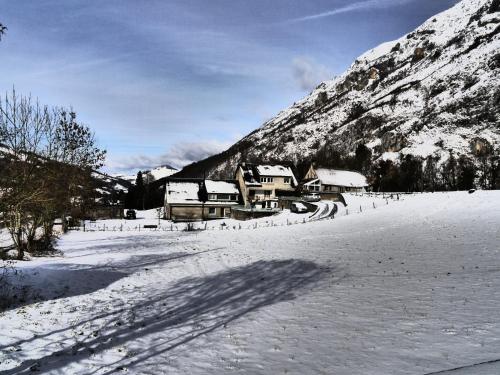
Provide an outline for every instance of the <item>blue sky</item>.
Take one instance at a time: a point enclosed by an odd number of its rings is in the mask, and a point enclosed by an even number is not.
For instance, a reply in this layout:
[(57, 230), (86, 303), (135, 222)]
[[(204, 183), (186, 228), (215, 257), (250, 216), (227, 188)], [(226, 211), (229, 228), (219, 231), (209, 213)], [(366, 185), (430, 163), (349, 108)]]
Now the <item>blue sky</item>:
[(0, 22), (8, 26), (8, 33), (0, 43), (0, 90), (4, 92), (15, 86), (20, 93), (30, 93), (49, 105), (73, 106), (81, 120), (95, 131), (101, 146), (109, 150), (107, 171), (117, 172), (169, 163), (177, 167), (221, 150), (259, 126), (278, 112), (306, 95), (315, 85), (344, 71), (357, 56), (383, 42), (394, 39), (412, 30), (433, 15), (454, 5), (457, 0), (209, 0), (0, 0)]

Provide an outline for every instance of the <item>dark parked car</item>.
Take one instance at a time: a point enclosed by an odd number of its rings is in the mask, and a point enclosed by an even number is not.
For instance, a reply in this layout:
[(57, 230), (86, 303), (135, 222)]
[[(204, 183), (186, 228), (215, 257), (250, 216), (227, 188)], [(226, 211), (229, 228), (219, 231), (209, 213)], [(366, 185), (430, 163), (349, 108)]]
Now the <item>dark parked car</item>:
[(126, 212), (126, 219), (129, 220), (135, 220), (136, 218), (136, 211), (132, 209), (128, 209)]

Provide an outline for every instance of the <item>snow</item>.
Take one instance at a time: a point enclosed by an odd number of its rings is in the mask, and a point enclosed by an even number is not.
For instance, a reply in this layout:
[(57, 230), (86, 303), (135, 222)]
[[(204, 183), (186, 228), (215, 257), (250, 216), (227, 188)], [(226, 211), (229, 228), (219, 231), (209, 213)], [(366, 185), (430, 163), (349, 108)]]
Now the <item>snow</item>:
[(303, 204), (299, 202), (295, 202), (291, 204), (295, 206), (297, 210), (302, 210), (300, 211), (305, 210), (303, 211), (307, 210), (307, 207)]
[[(158, 180), (162, 178), (168, 177), (178, 172), (178, 170), (172, 167), (165, 165), (166, 166), (161, 166), (154, 168), (150, 170), (141, 171), (143, 175), (149, 173), (153, 176), (154, 180)], [(131, 175), (117, 173), (112, 175), (113, 177), (122, 179), (130, 182), (135, 184), (137, 176), (137, 174), (129, 174)]]
[(168, 177), (178, 172), (178, 170), (169, 166), (161, 166), (156, 168), (155, 168), (148, 172), (154, 177), (155, 181), (156, 180), (163, 178)]
[(238, 167), (242, 176), (244, 176), (245, 185), (248, 186), (261, 186), (261, 183), (257, 181), (254, 175), (254, 173), (251, 166), (246, 165), (244, 166), (240, 166)]
[(0, 370), (4, 374), (27, 372), (31, 368), (45, 374), (102, 374), (119, 373), (148, 374), (344, 374), (423, 374), (459, 368), (450, 374), (497, 374), (500, 370), (498, 359), (500, 348), (500, 272), (500, 192), (478, 191), (472, 195), (465, 192), (406, 195), (370, 210), (354, 213), (353, 205), (375, 198), (368, 195), (348, 195), (350, 213), (335, 219), (295, 225), (242, 230), (217, 230), (202, 232), (73, 232), (62, 237), (58, 245), (65, 257), (41, 258), (16, 264), (24, 276), (20, 283), (39, 286), (39, 301), (5, 311), (0, 317)]
[(209, 195), (210, 193), (233, 194), (239, 194), (239, 190), (236, 184), (231, 182), (221, 181), (205, 180), (205, 186)]
[(323, 185), (331, 185), (349, 187), (364, 187), (368, 186), (368, 184), (365, 176), (357, 172), (344, 170), (337, 170), (331, 169), (319, 168), (315, 170), (317, 176)]
[(291, 177), (293, 180), (296, 185), (297, 183), (295, 177), (291, 169), (291, 168), (285, 166), (279, 165), (257, 165), (256, 168), (259, 175), (260, 176), (283, 177)]
[(138, 176), (134, 175), (130, 175), (118, 173), (113, 173), (115, 174), (111, 174), (112, 177), (127, 181), (133, 184), (135, 184), (136, 178)]
[(385, 152), (381, 155), (381, 159), (385, 161), (389, 160), (395, 162), (397, 162), (399, 159), (399, 153), (395, 152)]
[(177, 204), (181, 203), (184, 204), (198, 204), (200, 203), (198, 195), (199, 189), (199, 184), (195, 182), (171, 182), (171, 181), (167, 183), (165, 197), (166, 203)]

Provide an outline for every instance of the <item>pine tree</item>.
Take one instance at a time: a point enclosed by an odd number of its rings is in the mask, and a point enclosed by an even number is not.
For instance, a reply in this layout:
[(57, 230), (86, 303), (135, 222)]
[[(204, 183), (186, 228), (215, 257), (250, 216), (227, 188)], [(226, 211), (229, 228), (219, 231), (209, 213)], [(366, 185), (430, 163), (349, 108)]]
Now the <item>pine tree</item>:
[(408, 191), (413, 192), (422, 190), (423, 180), (422, 163), (421, 159), (409, 154), (404, 156), (400, 166), (400, 186), (403, 191)]
[(457, 163), (456, 159), (451, 151), (450, 151), (448, 160), (444, 163), (441, 169), (441, 173), (443, 181), (444, 181), (446, 190), (457, 190)]
[(140, 170), (137, 174), (135, 186), (136, 207), (144, 210), (145, 206), (145, 192), (143, 176), (141, 171)]
[(357, 170), (366, 175), (371, 167), (371, 163), (372, 153), (370, 149), (363, 144), (359, 144), (356, 149), (354, 160), (354, 169)]
[(423, 186), (426, 191), (434, 192), (438, 187), (438, 180), (437, 182), (438, 172), (436, 159), (432, 156), (428, 156), (426, 159), (425, 166), (423, 173)]
[(473, 188), (476, 175), (476, 169), (473, 163), (468, 159), (464, 156), (459, 158), (457, 168), (457, 188), (460, 190), (468, 190)]

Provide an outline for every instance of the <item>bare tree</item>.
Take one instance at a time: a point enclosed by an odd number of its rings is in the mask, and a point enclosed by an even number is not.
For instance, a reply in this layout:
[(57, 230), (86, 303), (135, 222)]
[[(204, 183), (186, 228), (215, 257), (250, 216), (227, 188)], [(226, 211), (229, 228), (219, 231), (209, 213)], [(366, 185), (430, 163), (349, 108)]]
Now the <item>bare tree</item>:
[(46, 113), (47, 109), (32, 101), (31, 97), (19, 97), (14, 90), (10, 96), (6, 95), (4, 100), (0, 102), (0, 142), (6, 146), (5, 156), (3, 162), (5, 166), (1, 177), (0, 192), (2, 199), (2, 205), (1, 209), (4, 214), (8, 228), (18, 252), (18, 257), (22, 260), (26, 244), (25, 237), (27, 231), (33, 231), (27, 228), (34, 222), (30, 208), (43, 203), (45, 187), (43, 183), (38, 183), (37, 178), (40, 173), (40, 163), (37, 154), (44, 142), (44, 130), (47, 118)]
[(54, 219), (68, 215), (73, 205), (79, 204), (84, 194), (82, 190), (90, 187), (86, 180), (90, 178), (92, 169), (101, 167), (106, 153), (97, 148), (95, 138), (89, 128), (76, 122), (76, 114), (62, 109), (43, 106), (29, 97), (20, 96), (14, 91), (0, 102), (0, 143), (5, 146), (3, 162), (4, 166), (0, 179), (0, 194), (2, 198), (0, 208), (14, 243), (18, 251), (18, 258), (23, 259), (25, 250), (33, 251), (36, 243), (38, 230), (43, 229), (45, 247), (50, 244), (52, 237), (52, 227)]

